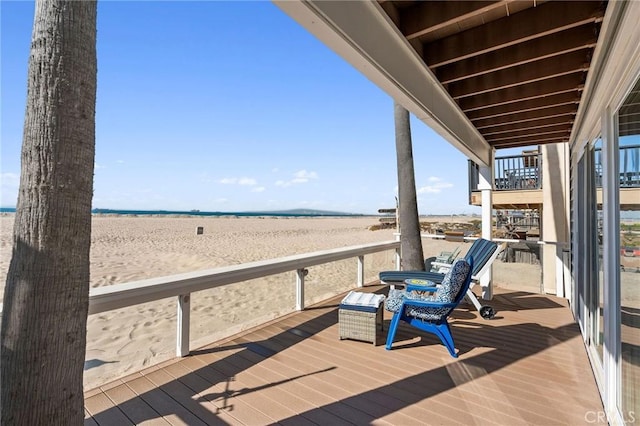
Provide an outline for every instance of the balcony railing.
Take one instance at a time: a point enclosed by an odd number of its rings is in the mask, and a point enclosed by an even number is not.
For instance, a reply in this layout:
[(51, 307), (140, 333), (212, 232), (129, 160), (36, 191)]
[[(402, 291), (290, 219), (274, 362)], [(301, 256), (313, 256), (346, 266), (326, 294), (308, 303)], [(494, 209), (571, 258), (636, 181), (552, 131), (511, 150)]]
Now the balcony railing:
[[(620, 188), (640, 188), (640, 145), (629, 145), (619, 147), (619, 170)], [(602, 187), (602, 149), (595, 149), (595, 156), (596, 182), (596, 187)]]
[(357, 257), (357, 287), (364, 286), (364, 255), (395, 249), (396, 263), (399, 264), (400, 241), (381, 242), (334, 249), (224, 267), (132, 282), (91, 289), (89, 299), (89, 315), (131, 306), (147, 302), (152, 302), (169, 297), (177, 297), (176, 355), (180, 357), (189, 355), (190, 329), (190, 297), (192, 293), (221, 286), (296, 270), (296, 310), (304, 310), (305, 277), (308, 267)]
[(512, 156), (496, 157), (494, 165), (495, 190), (522, 190), (541, 189), (542, 183), (540, 168), (542, 161), (540, 152), (535, 151)]
[[(494, 169), (494, 185), (493, 189), (497, 191), (516, 190), (533, 190), (542, 188), (542, 182), (540, 170), (542, 162), (541, 154), (537, 151), (525, 151), (520, 155), (504, 156), (495, 158)], [(479, 179), (479, 166), (469, 159), (469, 199), (471, 204), (471, 192), (478, 189)]]
[[(542, 162), (541, 154), (536, 151), (529, 152), (524, 151), (522, 155), (496, 157), (494, 165), (494, 190), (498, 191), (515, 190), (533, 190), (542, 188), (541, 166)], [(621, 188), (640, 188), (640, 145), (629, 145), (619, 147), (619, 180)], [(471, 204), (471, 192), (478, 190), (479, 178), (479, 166), (469, 159), (469, 199)], [(602, 187), (602, 154), (601, 149), (595, 149), (596, 187)]]

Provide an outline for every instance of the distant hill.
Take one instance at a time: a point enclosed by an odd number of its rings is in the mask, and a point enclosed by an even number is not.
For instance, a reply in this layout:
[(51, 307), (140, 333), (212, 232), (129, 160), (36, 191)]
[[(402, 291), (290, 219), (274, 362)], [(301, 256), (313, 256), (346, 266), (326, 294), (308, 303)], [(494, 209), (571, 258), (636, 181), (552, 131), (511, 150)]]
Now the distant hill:
[(344, 212), (330, 211), (311, 209), (304, 209), (294, 209), (274, 211), (256, 211), (246, 212), (256, 215), (262, 215), (260, 214), (269, 215), (297, 216), (365, 216), (362, 214), (357, 214)]

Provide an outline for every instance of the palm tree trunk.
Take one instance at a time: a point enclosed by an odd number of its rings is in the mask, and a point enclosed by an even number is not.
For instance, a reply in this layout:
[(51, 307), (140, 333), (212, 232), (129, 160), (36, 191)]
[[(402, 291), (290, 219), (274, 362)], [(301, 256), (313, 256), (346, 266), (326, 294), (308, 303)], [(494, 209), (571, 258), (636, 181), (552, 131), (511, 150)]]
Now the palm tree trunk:
[(401, 270), (424, 270), (423, 252), (420, 235), (420, 229), (414, 171), (409, 112), (395, 101), (394, 106), (398, 183), (399, 205), (399, 220), (401, 235)]
[(36, 5), (29, 64), (26, 111), (24, 125), (21, 176), (13, 236), (13, 250), (6, 283), (2, 316), (1, 391), (1, 423), (7, 425), (82, 424), (84, 420), (83, 397), (83, 369), (85, 355), (89, 284), (89, 259), (95, 142), (96, 62), (96, 22), (97, 6), (95, 1), (37, 0)]

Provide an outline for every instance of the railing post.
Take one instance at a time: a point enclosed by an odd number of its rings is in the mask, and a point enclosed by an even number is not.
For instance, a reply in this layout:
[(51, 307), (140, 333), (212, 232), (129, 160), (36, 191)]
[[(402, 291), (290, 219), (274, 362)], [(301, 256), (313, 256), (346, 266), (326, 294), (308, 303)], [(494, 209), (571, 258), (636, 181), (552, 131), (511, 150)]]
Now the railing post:
[(357, 257), (357, 287), (363, 287), (364, 285), (364, 257), (365, 256), (361, 255)]
[(177, 313), (177, 322), (176, 353), (177, 357), (183, 357), (189, 354), (190, 319), (190, 293), (178, 296)]
[(297, 269), (296, 274), (296, 310), (300, 311), (304, 310), (304, 285), (305, 277), (308, 272), (309, 271), (303, 268), (301, 269)]

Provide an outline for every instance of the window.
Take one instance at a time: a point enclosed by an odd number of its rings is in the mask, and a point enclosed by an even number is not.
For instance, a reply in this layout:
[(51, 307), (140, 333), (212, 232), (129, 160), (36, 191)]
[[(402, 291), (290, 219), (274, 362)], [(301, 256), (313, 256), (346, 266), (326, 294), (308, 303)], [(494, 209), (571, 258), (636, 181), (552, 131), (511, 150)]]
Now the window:
[(619, 194), (619, 202), (620, 274), (620, 313), (621, 357), (619, 365), (621, 382), (620, 387), (619, 409), (624, 419), (640, 419), (640, 79), (625, 100), (618, 112)]

